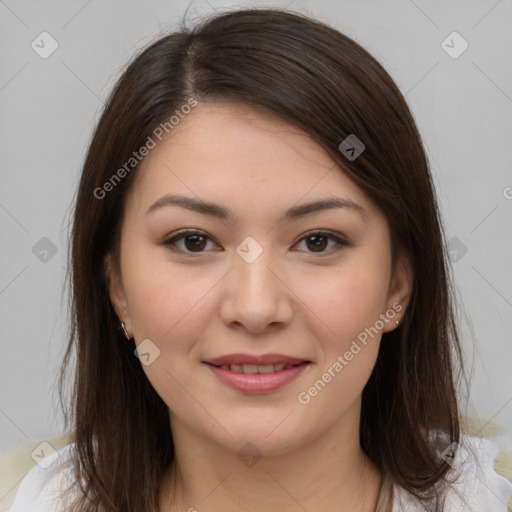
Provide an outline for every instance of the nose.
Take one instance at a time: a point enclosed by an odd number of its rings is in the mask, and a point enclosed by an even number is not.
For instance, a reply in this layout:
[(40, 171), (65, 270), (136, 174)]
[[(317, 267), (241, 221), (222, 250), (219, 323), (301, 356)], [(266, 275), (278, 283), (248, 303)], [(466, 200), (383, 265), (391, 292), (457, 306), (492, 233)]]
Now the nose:
[(223, 281), (222, 303), (220, 309), (221, 318), (228, 325), (242, 326), (248, 331), (254, 334), (288, 324), (292, 318), (293, 310), (293, 293), (287, 284), (286, 276), (276, 260), (272, 256), (270, 248), (265, 248), (254, 260), (247, 258), (242, 252), (235, 254), (233, 268)]

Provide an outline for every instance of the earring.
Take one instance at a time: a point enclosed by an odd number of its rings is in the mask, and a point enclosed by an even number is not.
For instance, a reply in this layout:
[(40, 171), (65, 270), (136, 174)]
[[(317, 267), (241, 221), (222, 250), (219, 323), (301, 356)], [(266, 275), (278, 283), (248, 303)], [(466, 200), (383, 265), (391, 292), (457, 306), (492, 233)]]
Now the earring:
[(124, 336), (129, 340), (131, 339), (126, 330), (124, 322), (121, 322), (120, 325), (119, 329), (123, 331)]
[(398, 327), (400, 323), (399, 320), (396, 320), (396, 324)]

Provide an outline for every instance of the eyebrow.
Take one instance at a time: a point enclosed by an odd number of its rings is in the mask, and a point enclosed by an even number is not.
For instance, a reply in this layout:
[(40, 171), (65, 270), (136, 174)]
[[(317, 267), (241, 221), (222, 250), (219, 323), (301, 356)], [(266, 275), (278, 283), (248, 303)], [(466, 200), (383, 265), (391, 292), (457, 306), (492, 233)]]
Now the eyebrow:
[[(189, 197), (172, 194), (163, 196), (150, 206), (146, 211), (146, 215), (159, 209), (165, 207), (178, 206), (201, 214), (228, 221), (233, 219), (233, 215), (231, 211), (217, 204)], [(319, 212), (327, 209), (342, 208), (357, 213), (366, 221), (366, 211), (361, 205), (357, 204), (350, 200), (336, 197), (328, 197), (330, 198), (321, 199), (308, 203), (294, 206), (283, 213), (278, 222), (289, 222), (307, 215)]]

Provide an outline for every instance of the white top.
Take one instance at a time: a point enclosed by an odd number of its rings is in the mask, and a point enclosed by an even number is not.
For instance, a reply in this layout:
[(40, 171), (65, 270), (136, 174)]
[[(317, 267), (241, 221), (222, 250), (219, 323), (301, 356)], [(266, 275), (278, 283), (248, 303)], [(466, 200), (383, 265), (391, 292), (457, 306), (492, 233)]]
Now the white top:
[[(499, 449), (497, 444), (489, 439), (472, 437), (464, 435), (462, 443), (464, 448), (458, 450), (448, 475), (452, 475), (460, 470), (460, 478), (448, 487), (445, 505), (445, 512), (507, 512), (507, 503), (512, 496), (512, 482), (497, 474), (494, 469), (494, 461)], [(28, 472), (21, 483), (9, 512), (67, 512), (61, 496), (62, 491), (68, 489), (74, 482), (72, 475), (72, 458), (75, 442), (61, 448), (47, 457)], [(424, 512), (423, 507), (414, 501), (414, 497), (403, 488), (395, 486), (395, 495), (393, 503), (393, 512)]]

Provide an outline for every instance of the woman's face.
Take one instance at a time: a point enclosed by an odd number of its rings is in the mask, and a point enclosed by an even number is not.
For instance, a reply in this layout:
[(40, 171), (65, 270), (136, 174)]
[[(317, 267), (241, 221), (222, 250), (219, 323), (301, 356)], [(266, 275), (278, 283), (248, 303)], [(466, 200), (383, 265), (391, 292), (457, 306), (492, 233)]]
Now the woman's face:
[[(308, 135), (272, 116), (240, 105), (200, 103), (144, 159), (128, 196), (122, 228), (120, 279), (110, 279), (110, 295), (116, 312), (137, 344), (146, 376), (170, 410), (171, 428), (184, 428), (236, 452), (249, 441), (264, 453), (282, 453), (310, 442), (330, 429), (359, 422), (360, 396), (376, 362), (382, 332), (393, 330), (405, 311), (411, 288), (411, 276), (407, 266), (400, 264), (392, 277), (389, 229), (384, 215)], [(238, 353), (243, 358), (272, 354), (308, 362), (291, 370), (267, 365), (215, 369), (208, 361)], [(324, 208), (304, 205), (336, 199), (339, 206)], [(194, 232), (166, 246), (165, 241), (185, 229)], [(162, 201), (165, 196), (181, 197), (178, 202)], [(240, 370), (261, 375), (239, 374)]]

